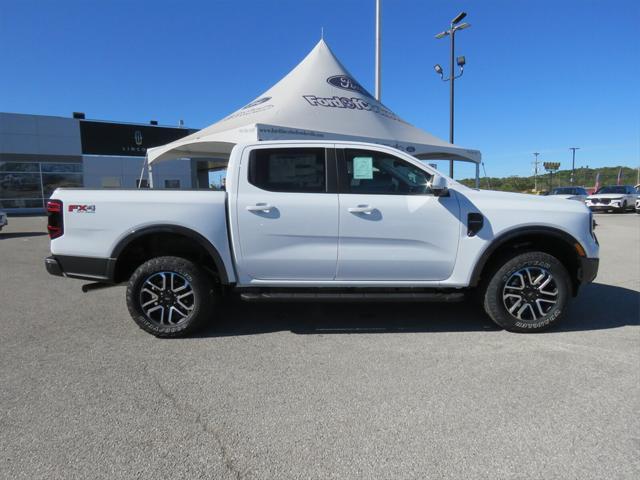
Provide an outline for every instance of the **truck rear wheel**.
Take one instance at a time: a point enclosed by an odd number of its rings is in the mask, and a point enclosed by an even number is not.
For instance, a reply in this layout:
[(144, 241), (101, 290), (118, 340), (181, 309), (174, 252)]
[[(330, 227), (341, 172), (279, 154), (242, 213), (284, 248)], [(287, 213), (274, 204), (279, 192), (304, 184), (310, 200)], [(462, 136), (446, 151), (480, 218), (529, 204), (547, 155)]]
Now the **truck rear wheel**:
[(547, 328), (562, 318), (570, 296), (570, 281), (566, 269), (558, 259), (546, 253), (540, 252), (527, 252), (508, 259), (489, 278), (484, 290), (483, 301), (485, 311), (494, 322), (501, 327), (513, 332), (537, 332)]
[(126, 294), (127, 306), (133, 319), (140, 328), (158, 337), (169, 338), (185, 336), (197, 330), (209, 319), (216, 297), (211, 280), (203, 270), (191, 261), (178, 257), (165, 256), (151, 259), (136, 269), (129, 281)]

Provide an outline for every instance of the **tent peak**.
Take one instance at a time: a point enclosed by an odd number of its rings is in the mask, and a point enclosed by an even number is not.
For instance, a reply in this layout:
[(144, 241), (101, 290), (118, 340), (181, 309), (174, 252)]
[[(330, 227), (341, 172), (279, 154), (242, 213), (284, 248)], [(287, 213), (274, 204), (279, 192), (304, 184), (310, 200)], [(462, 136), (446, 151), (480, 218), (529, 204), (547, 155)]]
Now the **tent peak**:
[(327, 43), (324, 38), (324, 27), (321, 27), (321, 37), (317, 44), (315, 46), (310, 53), (316, 50), (325, 49), (332, 53), (331, 49)]
[(388, 144), (417, 156), (440, 154), (479, 161), (479, 152), (470, 151), (449, 143), (411, 125), (375, 98), (354, 77), (338, 59), (322, 36), (310, 52), (287, 74), (277, 83), (247, 104), (206, 128), (180, 140), (148, 152), (150, 162), (159, 159), (209, 153), (213, 156), (228, 153), (232, 144), (264, 140), (283, 140), (306, 139), (323, 140), (336, 139)]

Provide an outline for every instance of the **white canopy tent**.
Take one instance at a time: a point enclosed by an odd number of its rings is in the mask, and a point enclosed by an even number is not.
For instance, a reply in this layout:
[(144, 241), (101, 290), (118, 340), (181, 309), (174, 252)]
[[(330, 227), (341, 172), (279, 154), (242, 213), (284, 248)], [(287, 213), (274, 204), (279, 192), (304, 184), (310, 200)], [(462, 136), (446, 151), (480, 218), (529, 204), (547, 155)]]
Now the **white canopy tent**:
[(479, 176), (480, 152), (451, 144), (409, 124), (371, 96), (349, 73), (332, 52), (324, 40), (320, 40), (310, 53), (287, 75), (267, 91), (245, 106), (214, 124), (195, 133), (166, 145), (148, 149), (147, 158), (150, 181), (153, 163), (178, 158), (216, 158), (226, 160), (235, 144), (263, 140), (337, 140), (360, 141), (387, 145), (395, 147), (421, 159), (450, 159), (476, 163), (476, 180)]

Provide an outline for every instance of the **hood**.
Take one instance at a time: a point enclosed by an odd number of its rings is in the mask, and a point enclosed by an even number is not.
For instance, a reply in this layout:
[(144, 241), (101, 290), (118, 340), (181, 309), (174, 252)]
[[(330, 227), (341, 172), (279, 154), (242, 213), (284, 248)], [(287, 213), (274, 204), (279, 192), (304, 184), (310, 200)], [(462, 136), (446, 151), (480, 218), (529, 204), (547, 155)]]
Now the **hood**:
[(581, 213), (588, 212), (588, 209), (583, 202), (567, 201), (571, 196), (557, 195), (545, 196), (486, 190), (470, 190), (459, 190), (458, 193), (464, 196), (478, 207), (487, 206), (498, 209), (502, 208), (513, 210), (529, 210), (533, 209), (540, 212), (549, 211), (555, 211), (572, 212)]
[(559, 194), (557, 195), (549, 195), (547, 196), (551, 197), (566, 199), (572, 199), (580, 196), (581, 195), (565, 194)]

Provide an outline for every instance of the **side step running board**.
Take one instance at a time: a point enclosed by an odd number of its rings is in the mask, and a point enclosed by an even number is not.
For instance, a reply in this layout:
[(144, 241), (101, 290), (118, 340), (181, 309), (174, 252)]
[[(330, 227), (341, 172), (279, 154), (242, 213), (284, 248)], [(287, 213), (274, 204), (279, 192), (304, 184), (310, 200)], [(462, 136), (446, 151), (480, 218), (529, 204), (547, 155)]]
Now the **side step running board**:
[(242, 300), (251, 302), (268, 301), (308, 301), (312, 302), (317, 301), (341, 302), (358, 301), (372, 301), (389, 302), (396, 301), (407, 302), (411, 301), (422, 302), (456, 302), (464, 300), (465, 296), (464, 292), (437, 292), (393, 293), (368, 293), (364, 292), (342, 293), (324, 293), (320, 292), (316, 293), (302, 292), (298, 293), (292, 292), (280, 293), (282, 292), (272, 292), (250, 293), (245, 292), (240, 295)]
[(113, 287), (117, 285), (112, 283), (98, 282), (93, 282), (95, 283), (90, 283), (82, 285), (82, 292), (87, 293), (95, 290)]

